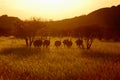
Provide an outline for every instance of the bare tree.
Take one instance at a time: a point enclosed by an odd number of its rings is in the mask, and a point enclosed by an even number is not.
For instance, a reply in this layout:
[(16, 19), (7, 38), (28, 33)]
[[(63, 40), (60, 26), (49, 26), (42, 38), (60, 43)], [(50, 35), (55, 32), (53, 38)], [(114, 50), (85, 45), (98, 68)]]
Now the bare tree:
[[(100, 27), (97, 25), (85, 25), (87, 26), (82, 26), (76, 29), (76, 31), (78, 35), (78, 37), (82, 37), (85, 41), (86, 48), (89, 49), (90, 49), (95, 38), (99, 38), (100, 36), (101, 30), (100, 32)], [(80, 34), (80, 35), (79, 36), (79, 34)]]
[(95, 38), (98, 38), (100, 33), (100, 29), (99, 26), (95, 25), (87, 25), (89, 26), (85, 26), (83, 29), (83, 33), (86, 45), (87, 49), (90, 49)]
[(44, 21), (43, 23), (40, 19), (33, 18), (30, 20), (23, 21), (19, 22), (16, 22), (16, 28), (17, 26), (16, 31), (15, 35), (16, 33), (15, 37), (16, 35), (16, 37), (25, 39), (26, 45), (27, 47), (31, 47), (33, 43), (34, 39), (37, 34), (38, 31), (44, 27), (45, 27)]

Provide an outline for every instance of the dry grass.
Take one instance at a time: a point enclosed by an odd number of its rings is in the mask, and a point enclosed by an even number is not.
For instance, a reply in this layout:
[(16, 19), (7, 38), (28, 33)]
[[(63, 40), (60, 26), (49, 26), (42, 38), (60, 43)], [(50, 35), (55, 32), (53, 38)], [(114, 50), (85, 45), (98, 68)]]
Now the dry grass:
[(120, 43), (110, 43), (95, 41), (91, 50), (83, 50), (79, 49), (76, 47), (74, 47), (75, 45), (70, 49), (62, 47), (58, 48), (58, 49), (52, 46), (54, 45), (49, 46), (51, 47), (47, 49), (45, 48), (27, 48), (21, 47), (5, 48), (1, 50), (0, 55), (0, 80), (116, 80), (120, 79), (120, 44), (119, 46)]

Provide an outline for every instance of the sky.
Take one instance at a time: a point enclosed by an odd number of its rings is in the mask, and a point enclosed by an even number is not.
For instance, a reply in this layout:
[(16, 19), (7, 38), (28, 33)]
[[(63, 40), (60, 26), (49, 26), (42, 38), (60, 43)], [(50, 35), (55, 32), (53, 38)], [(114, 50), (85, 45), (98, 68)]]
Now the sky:
[(1, 15), (7, 14), (9, 16), (13, 16), (18, 17), (23, 20), (28, 19), (32, 17), (43, 18), (41, 19), (52, 20), (59, 20), (63, 19), (70, 18), (82, 15), (89, 14), (91, 12), (100, 8), (106, 7), (110, 7), (114, 5), (116, 6), (116, 5), (120, 4), (120, 0), (0, 0), (0, 15)]

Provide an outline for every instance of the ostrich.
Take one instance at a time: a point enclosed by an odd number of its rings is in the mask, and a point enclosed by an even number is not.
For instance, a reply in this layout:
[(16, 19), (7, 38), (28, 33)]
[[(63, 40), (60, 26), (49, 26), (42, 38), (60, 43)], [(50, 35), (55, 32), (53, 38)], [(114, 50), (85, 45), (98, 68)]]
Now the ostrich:
[(78, 47), (80, 48), (80, 47), (84, 48), (83, 44), (83, 40), (81, 39), (77, 39), (75, 42)]
[(40, 40), (35, 40), (33, 43), (34, 46), (37, 47), (41, 47), (42, 45), (42, 40), (38, 39)]
[(46, 49), (50, 44), (50, 40), (44, 40), (43, 44), (43, 48), (45, 45)]
[(64, 46), (71, 47), (73, 43), (72, 43), (71, 39), (72, 37), (70, 32), (68, 32), (67, 35), (68, 35), (68, 39), (63, 40), (63, 42)]
[(59, 41), (55, 41), (55, 45), (57, 48), (60, 47), (61, 43), (61, 41), (57, 40)]
[(63, 40), (64, 47), (65, 45), (66, 47), (66, 45), (69, 40), (67, 39)]
[(72, 45), (72, 41), (70, 39), (66, 44), (66, 45), (69, 49)]
[(64, 46), (67, 46), (69, 49), (71, 47), (73, 43), (71, 42), (73, 41), (67, 39), (63, 41)]

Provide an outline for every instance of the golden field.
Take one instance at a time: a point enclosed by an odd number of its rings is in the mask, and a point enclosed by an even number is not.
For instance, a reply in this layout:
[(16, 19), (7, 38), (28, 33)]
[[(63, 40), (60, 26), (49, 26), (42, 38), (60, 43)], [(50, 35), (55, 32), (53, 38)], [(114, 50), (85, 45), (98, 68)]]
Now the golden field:
[(76, 48), (78, 47), (75, 44), (75, 40), (73, 37), (72, 42), (73, 40), (73, 45), (71, 48), (67, 48), (62, 45), (60, 48), (56, 48), (54, 45), (54, 41), (60, 39), (58, 38), (52, 38), (50, 47), (48, 48), (40, 47), (42, 48), (36, 48), (32, 46), (32, 48), (27, 48), (26, 49), (24, 40), (16, 39), (9, 37), (1, 37), (0, 40), (0, 80), (119, 80), (120, 78), (120, 43), (118, 42), (103, 42), (96, 40), (94, 41), (92, 46), (90, 50)]

